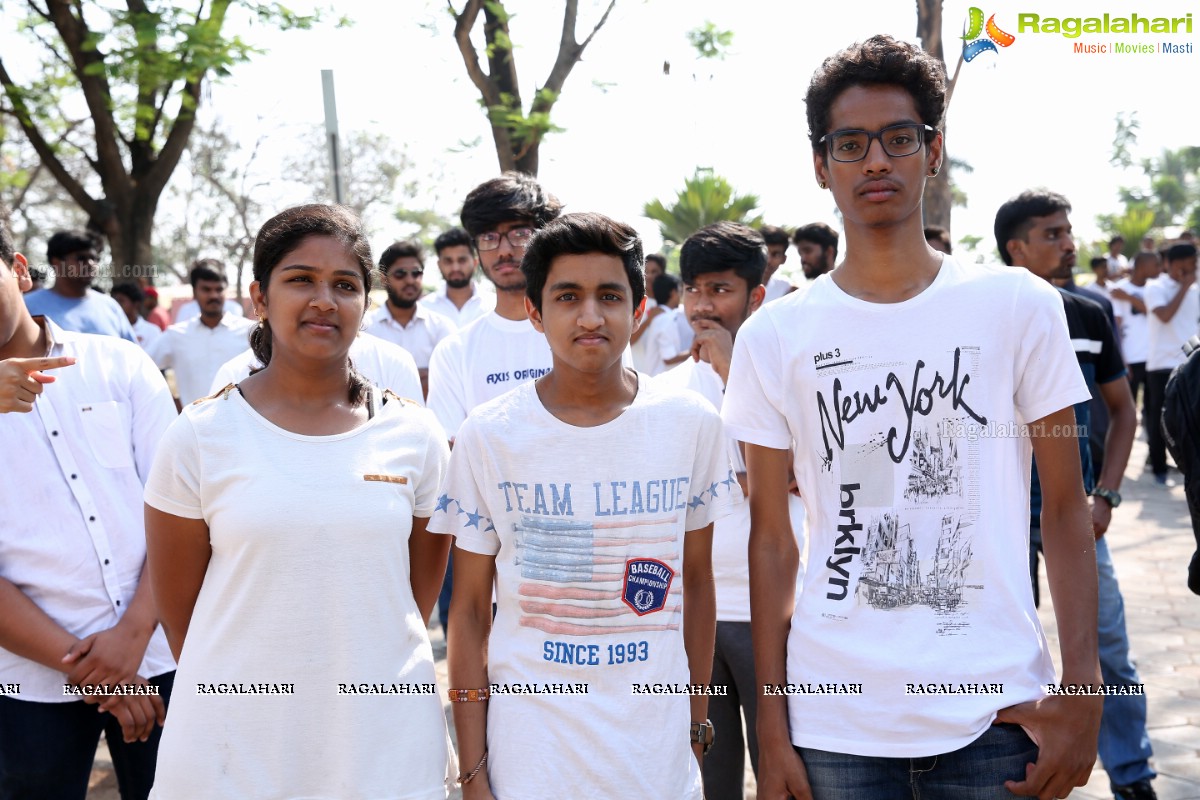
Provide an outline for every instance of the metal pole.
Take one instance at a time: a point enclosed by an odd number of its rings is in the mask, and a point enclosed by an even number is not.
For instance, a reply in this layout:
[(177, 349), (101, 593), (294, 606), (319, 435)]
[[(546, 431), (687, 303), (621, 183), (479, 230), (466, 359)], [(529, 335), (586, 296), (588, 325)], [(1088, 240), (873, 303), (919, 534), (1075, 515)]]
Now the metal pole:
[(341, 204), (343, 199), (339, 152), (339, 140), (337, 114), (332, 70), (322, 70), (322, 79), (326, 133), (330, 153), (335, 203)]

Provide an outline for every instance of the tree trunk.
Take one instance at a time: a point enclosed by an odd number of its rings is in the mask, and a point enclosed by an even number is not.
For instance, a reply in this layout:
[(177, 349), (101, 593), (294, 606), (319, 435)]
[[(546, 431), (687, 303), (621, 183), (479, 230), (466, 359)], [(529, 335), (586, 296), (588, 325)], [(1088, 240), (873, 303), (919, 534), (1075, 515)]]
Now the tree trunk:
[(540, 136), (539, 140), (532, 143), (522, 157), (516, 160), (513, 168), (519, 171), (536, 177), (538, 173), (539, 163), (539, 156)]
[(111, 260), (110, 273), (112, 285), (138, 283), (140, 278), (145, 278), (146, 285), (157, 285), (159, 278), (167, 273), (168, 269), (155, 263), (152, 237), (158, 198), (146, 196), (140, 191), (129, 202), (127, 211), (121, 212), (111, 203), (102, 201), (102, 218), (92, 217), (87, 227), (104, 235), (108, 242)]
[[(942, 165), (938, 175), (927, 180), (923, 197), (923, 219), (925, 225), (938, 225), (950, 231), (952, 201), (949, 156), (944, 147)], [(946, 67), (942, 38), (942, 0), (917, 0), (917, 35), (926, 51), (935, 57)], [(946, 124), (944, 119), (939, 122), (945, 139)]]
[(934, 225), (941, 226), (950, 232), (951, 226), (952, 194), (949, 177), (948, 157), (944, 156), (944, 167), (936, 177), (927, 178), (923, 199), (923, 219), (926, 226)]

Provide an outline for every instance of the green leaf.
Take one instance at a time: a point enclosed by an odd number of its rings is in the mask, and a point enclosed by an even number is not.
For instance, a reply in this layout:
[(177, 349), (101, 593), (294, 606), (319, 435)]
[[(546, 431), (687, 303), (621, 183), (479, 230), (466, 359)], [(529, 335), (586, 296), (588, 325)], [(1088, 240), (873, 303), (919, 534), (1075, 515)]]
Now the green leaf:
[(724, 178), (698, 168), (690, 179), (685, 180), (684, 186), (670, 206), (657, 199), (644, 205), (643, 214), (659, 223), (660, 232), (664, 240), (680, 244), (702, 227), (717, 221), (734, 221), (753, 226), (761, 224), (761, 216), (753, 214), (761, 199), (756, 195), (736, 195), (730, 183)]
[(710, 59), (725, 60), (733, 40), (733, 32), (719, 29), (710, 21), (706, 21), (704, 25), (688, 31), (686, 35), (689, 42), (696, 51), (699, 57), (703, 59)]

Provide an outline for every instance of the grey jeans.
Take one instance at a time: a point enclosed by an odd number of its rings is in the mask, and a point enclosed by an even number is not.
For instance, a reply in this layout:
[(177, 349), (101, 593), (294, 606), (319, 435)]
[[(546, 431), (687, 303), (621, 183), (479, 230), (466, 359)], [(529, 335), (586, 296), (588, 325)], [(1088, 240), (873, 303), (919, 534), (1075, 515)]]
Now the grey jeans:
[[(711, 685), (728, 687), (726, 696), (709, 696), (709, 717), (714, 727), (714, 745), (703, 761), (703, 780), (706, 800), (743, 800), (745, 753), (748, 745), (752, 766), (757, 776), (758, 748), (756, 729), (756, 711), (759, 688), (756, 684), (750, 622), (717, 622)], [(743, 730), (743, 712), (745, 716), (745, 730)]]

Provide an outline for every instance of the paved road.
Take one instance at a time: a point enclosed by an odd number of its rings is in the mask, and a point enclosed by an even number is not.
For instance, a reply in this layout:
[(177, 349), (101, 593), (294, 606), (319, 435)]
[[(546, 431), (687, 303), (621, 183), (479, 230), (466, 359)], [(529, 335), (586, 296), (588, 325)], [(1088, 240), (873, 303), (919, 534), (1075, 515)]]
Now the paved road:
[[(1127, 621), (1135, 657), (1148, 695), (1150, 732), (1155, 753), (1153, 763), (1161, 776), (1154, 782), (1161, 800), (1200, 800), (1200, 599), (1186, 589), (1186, 569), (1194, 544), (1182, 488), (1167, 489), (1156, 486), (1148, 474), (1139, 471), (1146, 458), (1145, 445), (1139, 441), (1134, 447), (1122, 492), (1125, 502), (1114, 512), (1109, 541), (1126, 604)], [(88, 800), (119, 800), (107, 752), (102, 742), (99, 750)], [(1106, 775), (1098, 763), (1089, 784), (1071, 795), (1082, 800), (1111, 799)], [(1058, 646), (1048, 590), (1043, 584), (1041, 617), (1057, 663)], [(431, 632), (438, 661), (439, 680), (446, 686), (444, 642), (439, 631)], [(754, 776), (747, 770), (747, 800), (754, 800)]]

